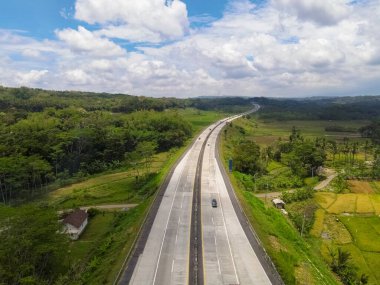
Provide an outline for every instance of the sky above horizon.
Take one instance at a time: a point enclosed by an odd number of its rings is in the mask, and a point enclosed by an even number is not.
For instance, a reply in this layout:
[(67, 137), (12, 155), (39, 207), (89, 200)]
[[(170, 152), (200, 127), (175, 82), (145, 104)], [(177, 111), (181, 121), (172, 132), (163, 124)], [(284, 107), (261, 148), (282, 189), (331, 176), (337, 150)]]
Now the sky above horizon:
[(33, 0), (9, 0), (0, 2), (0, 85), (14, 87), (23, 86), (59, 90), (76, 90), (132, 94), (158, 97), (167, 96), (184, 97), (225, 95), (287, 97), (360, 95), (380, 95), (380, 0), (206, 0)]

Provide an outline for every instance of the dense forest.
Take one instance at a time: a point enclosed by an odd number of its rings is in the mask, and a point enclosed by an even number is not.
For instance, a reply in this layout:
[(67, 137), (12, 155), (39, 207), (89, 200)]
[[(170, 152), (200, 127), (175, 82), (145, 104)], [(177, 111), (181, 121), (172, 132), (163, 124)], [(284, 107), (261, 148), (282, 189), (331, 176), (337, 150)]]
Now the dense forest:
[(380, 96), (359, 96), (357, 97), (318, 98), (289, 99), (259, 98), (254, 98), (254, 101), (258, 103), (263, 107), (259, 114), (260, 117), (264, 119), (289, 120), (372, 120), (380, 117)]
[(70, 107), (79, 107), (89, 111), (109, 111), (117, 113), (129, 113), (134, 111), (147, 110), (161, 111), (172, 108), (185, 108), (192, 107), (204, 110), (230, 111), (236, 108), (241, 110), (241, 106), (247, 106), (248, 99), (237, 97), (205, 98), (180, 99), (174, 98), (155, 98), (140, 96), (134, 96), (123, 94), (95, 93), (87, 92), (61, 91), (50, 91), (39, 89), (33, 89), (24, 87), (18, 88), (9, 88), (0, 86), (0, 112), (4, 112), (10, 116), (2, 119), (7, 120), (16, 120), (20, 117), (25, 117), (28, 112), (40, 112), (49, 107), (57, 109), (62, 109)]
[(81, 92), (61, 92), (24, 88), (0, 88), (0, 201), (6, 204), (15, 199), (31, 197), (46, 190), (48, 185), (55, 181), (64, 181), (73, 176), (80, 177), (127, 165), (148, 155), (182, 146), (187, 139), (192, 136), (192, 126), (180, 116), (176, 110), (182, 108), (196, 108), (204, 110), (235, 110), (247, 108), (247, 99), (231, 98), (209, 99), (205, 98), (189, 99), (162, 98), (158, 99), (117, 94), (101, 94)]

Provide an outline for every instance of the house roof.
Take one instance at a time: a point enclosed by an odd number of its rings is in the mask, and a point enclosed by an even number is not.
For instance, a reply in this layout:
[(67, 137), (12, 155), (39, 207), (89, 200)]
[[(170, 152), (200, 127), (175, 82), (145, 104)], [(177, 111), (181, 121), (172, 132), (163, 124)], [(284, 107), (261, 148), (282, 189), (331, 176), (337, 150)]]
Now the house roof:
[(277, 199), (273, 199), (272, 202), (275, 204), (285, 204), (285, 202), (283, 200), (279, 199), (275, 198)]
[(88, 215), (86, 211), (80, 209), (76, 209), (76, 210), (67, 216), (66, 217), (63, 221), (64, 224), (69, 224), (77, 228), (79, 228), (88, 217)]

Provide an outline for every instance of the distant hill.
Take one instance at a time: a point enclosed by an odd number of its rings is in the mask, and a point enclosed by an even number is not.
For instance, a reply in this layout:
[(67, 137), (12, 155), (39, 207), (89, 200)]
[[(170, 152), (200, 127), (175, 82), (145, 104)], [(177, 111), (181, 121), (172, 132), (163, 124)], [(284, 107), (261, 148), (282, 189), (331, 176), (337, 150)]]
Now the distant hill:
[(292, 99), (264, 98), (265, 97), (254, 98), (254, 101), (258, 103), (263, 107), (259, 114), (260, 118), (268, 118), (280, 120), (296, 120), (300, 119), (321, 120), (372, 120), (380, 118), (380, 96), (356, 96), (354, 97), (315, 98)]

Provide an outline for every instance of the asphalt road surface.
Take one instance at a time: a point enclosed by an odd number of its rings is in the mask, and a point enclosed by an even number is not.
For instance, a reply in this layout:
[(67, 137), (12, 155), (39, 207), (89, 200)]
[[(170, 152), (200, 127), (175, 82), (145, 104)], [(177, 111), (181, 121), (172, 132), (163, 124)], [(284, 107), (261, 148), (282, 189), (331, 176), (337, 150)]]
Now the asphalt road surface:
[[(217, 137), (225, 124), (224, 119), (206, 129), (193, 144), (176, 166), (158, 200), (149, 223), (146, 222), (136, 246), (132, 258), (133, 262), (129, 262), (119, 284), (133, 284), (137, 285), (150, 284), (155, 285), (184, 284), (258, 284), (262, 285), (282, 283), (271, 282), (267, 275), (268, 268), (264, 269), (261, 264), (265, 263), (263, 250), (259, 244), (252, 246), (252, 237), (246, 237), (253, 233), (247, 229), (247, 225), (242, 225), (242, 213), (236, 213), (237, 201), (231, 198), (231, 189), (226, 186), (226, 175), (220, 170), (221, 164), (216, 158)], [(198, 230), (194, 230), (194, 201), (197, 201), (199, 218)], [(199, 259), (198, 266), (198, 276), (194, 278), (193, 261), (194, 256)], [(194, 239), (196, 235), (198, 241), (200, 252), (194, 255)], [(217, 200), (217, 207), (212, 207), (211, 202), (212, 198)], [(260, 252), (261, 259), (257, 257), (255, 250)], [(199, 196), (195, 193), (201, 189)], [(236, 116), (227, 119), (233, 120)], [(196, 197), (200, 198), (198, 202)]]
[(189, 272), (190, 238), (191, 219), (194, 183), (195, 179), (198, 158), (204, 142), (210, 131), (214, 126), (211, 126), (203, 132), (176, 167), (173, 173), (162, 200), (148, 238), (143, 252), (140, 256), (138, 260), (129, 284), (143, 285), (141, 284), (160, 284), (164, 285), (175, 284), (188, 284)]
[[(204, 155), (202, 170), (201, 212), (202, 216), (203, 253), (204, 275), (204, 284), (258, 284), (263, 285), (268, 284), (272, 284), (254, 251), (241, 225), (231, 201), (228, 191), (216, 158), (217, 137), (224, 125), (216, 127), (208, 140)], [(217, 207), (212, 207), (211, 200), (216, 199), (217, 203)]]

